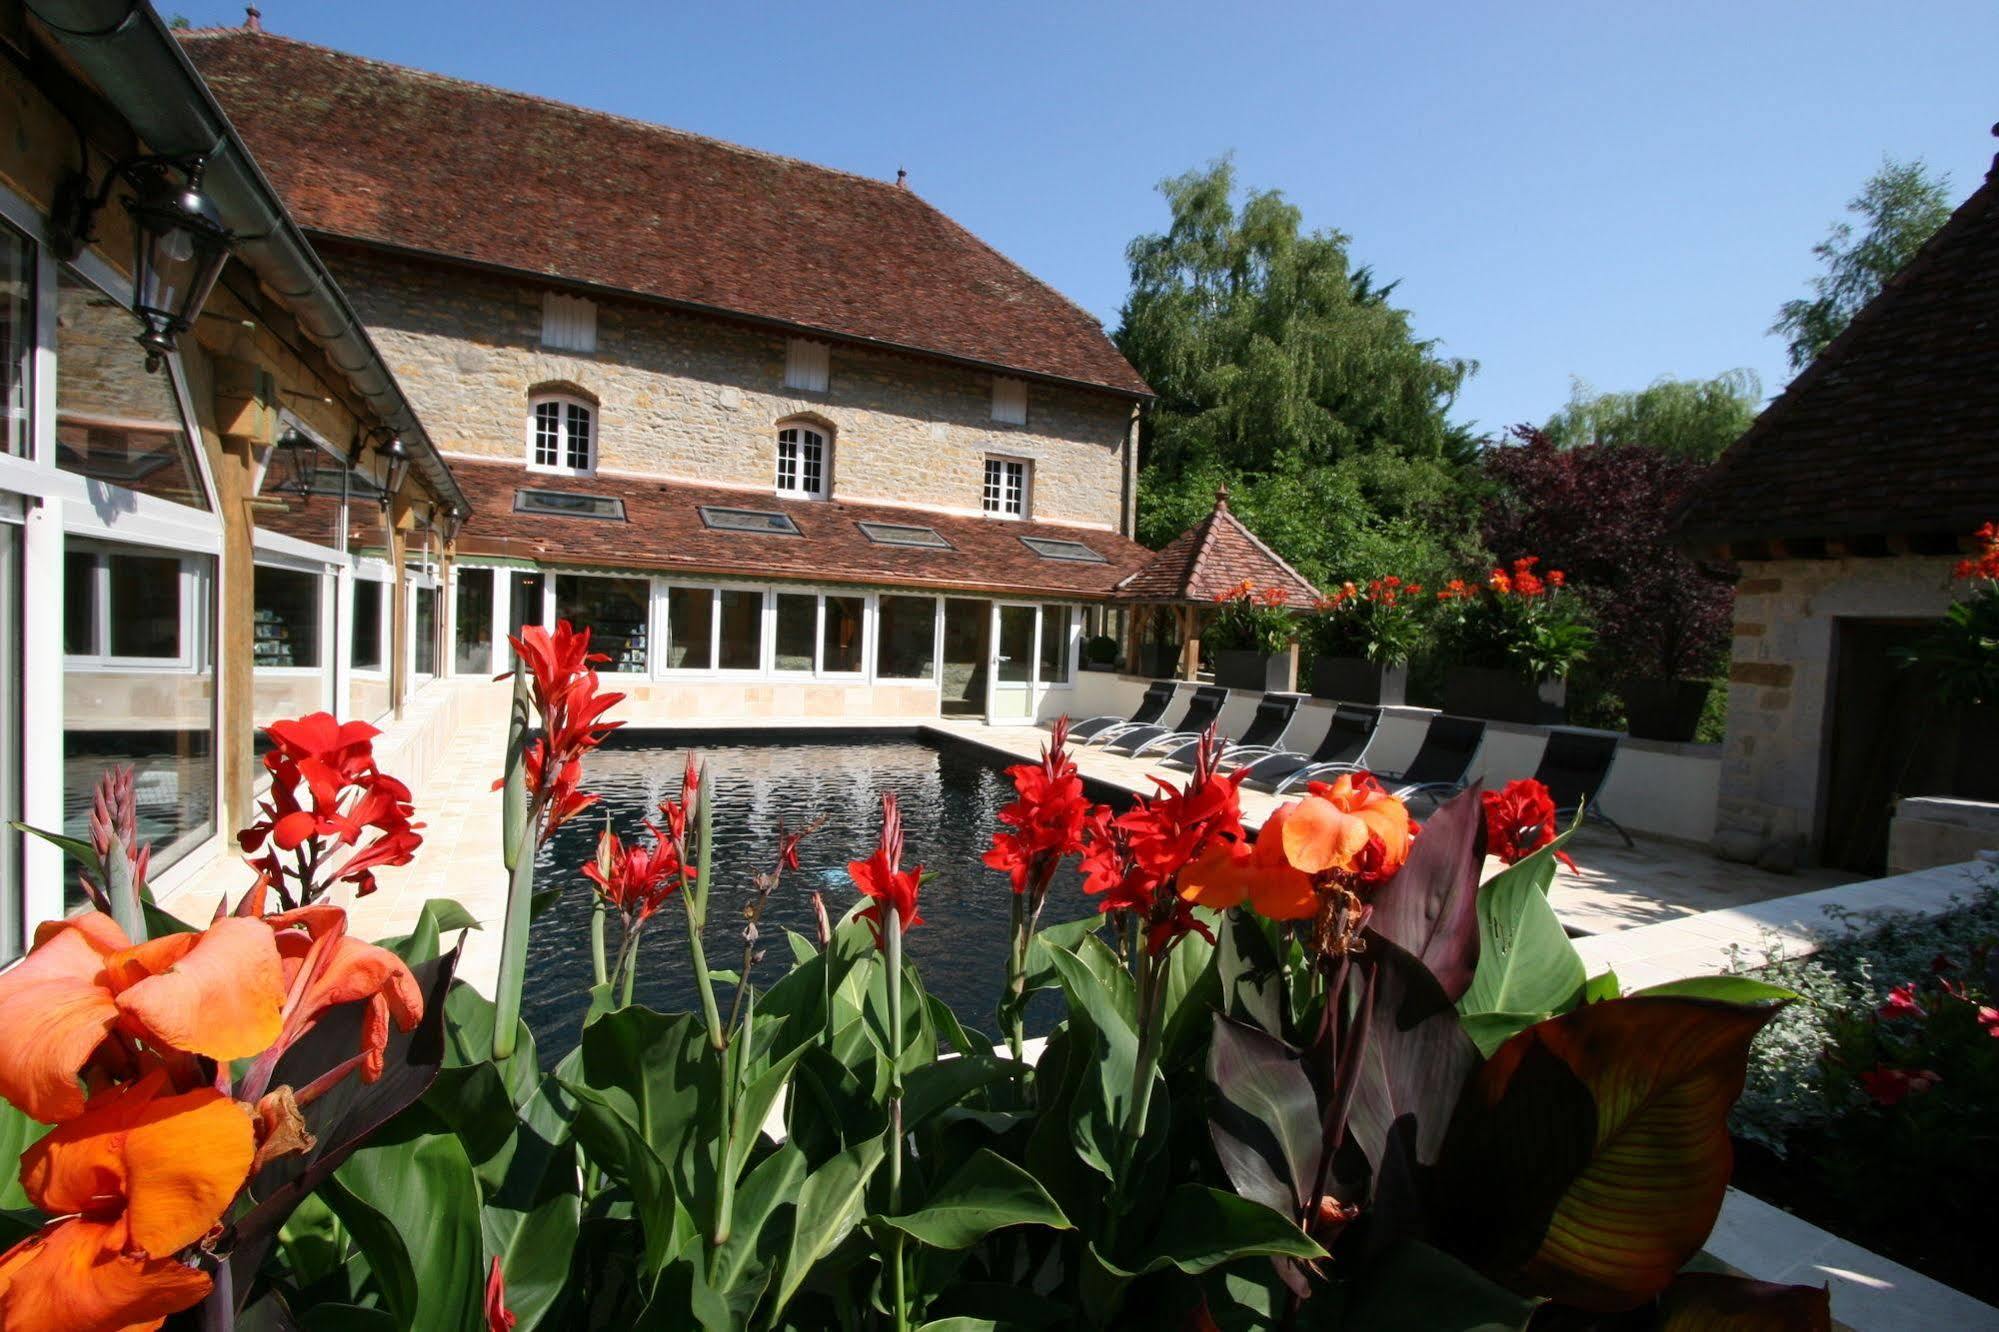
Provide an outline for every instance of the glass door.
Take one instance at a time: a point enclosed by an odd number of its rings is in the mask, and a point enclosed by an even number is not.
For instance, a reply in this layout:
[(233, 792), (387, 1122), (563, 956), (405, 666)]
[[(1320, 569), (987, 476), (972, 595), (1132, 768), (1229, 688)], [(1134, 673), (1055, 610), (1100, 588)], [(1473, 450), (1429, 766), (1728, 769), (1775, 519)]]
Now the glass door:
[(994, 653), (988, 719), (993, 724), (1032, 721), (1034, 714), (1034, 681), (1038, 631), (1039, 607), (1029, 604), (998, 603), (995, 607)]
[(986, 713), (990, 675), (988, 646), (991, 637), (992, 605), (984, 600), (951, 598), (945, 601), (942, 667), (940, 674), (940, 710), (943, 716), (977, 717)]

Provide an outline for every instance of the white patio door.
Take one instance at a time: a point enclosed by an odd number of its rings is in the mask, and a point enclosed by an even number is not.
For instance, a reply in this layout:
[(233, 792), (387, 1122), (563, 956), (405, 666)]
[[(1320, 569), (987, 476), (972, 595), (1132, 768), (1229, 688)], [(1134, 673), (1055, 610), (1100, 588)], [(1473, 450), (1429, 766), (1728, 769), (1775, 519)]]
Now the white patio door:
[(1038, 651), (1039, 609), (1036, 605), (1001, 602), (994, 605), (993, 655), (989, 677), (988, 721), (994, 724), (1030, 722), (1035, 714), (1035, 671)]

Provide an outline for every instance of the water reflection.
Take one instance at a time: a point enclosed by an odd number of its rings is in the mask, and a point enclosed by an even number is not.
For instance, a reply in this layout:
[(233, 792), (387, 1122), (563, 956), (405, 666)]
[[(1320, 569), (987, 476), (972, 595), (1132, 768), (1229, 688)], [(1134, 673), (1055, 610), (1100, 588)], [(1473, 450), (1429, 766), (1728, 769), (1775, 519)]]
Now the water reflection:
[[(769, 954), (757, 973), (765, 984), (783, 972), (790, 954), (782, 931), (814, 934), (810, 892), (819, 889), (835, 919), (856, 898), (845, 864), (871, 852), (877, 837), (881, 794), (894, 789), (905, 812), (907, 860), (932, 872), (921, 901), (926, 924), (907, 935), (906, 950), (931, 992), (944, 999), (966, 1023), (990, 1034), (1003, 980), (1011, 895), (1006, 877), (978, 863), (1013, 789), (1001, 766), (968, 747), (911, 740), (804, 737), (765, 744), (700, 748), (716, 779), (714, 895), (705, 942), (711, 966), (734, 969), (741, 957), (741, 905), (775, 852), (778, 823), (797, 828), (824, 814), (829, 822), (800, 846), (801, 871), (787, 875), (767, 913), (763, 936)], [(524, 1013), (547, 1061), (573, 1045), (588, 1000), (590, 889), (578, 870), (590, 857), (607, 808), (621, 836), (634, 832), (664, 794), (678, 789), (684, 749), (630, 747), (602, 749), (589, 760), (588, 786), (605, 797), (601, 805), (557, 834), (537, 864), (538, 883), (564, 887), (560, 901), (537, 922), (530, 943)], [(646, 926), (637, 1000), (660, 1010), (693, 1010), (699, 1003), (685, 964), (683, 908), (672, 902)], [(1051, 890), (1044, 922), (1072, 919), (1093, 911), (1073, 867), (1066, 867)], [(1030, 1016), (1032, 1029), (1046, 1031), (1060, 1011), (1046, 994)]]

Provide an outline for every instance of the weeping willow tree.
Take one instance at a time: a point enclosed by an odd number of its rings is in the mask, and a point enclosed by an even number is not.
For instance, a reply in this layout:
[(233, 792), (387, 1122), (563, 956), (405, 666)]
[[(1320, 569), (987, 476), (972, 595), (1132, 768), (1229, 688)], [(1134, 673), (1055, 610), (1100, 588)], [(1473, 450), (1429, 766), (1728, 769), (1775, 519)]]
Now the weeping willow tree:
[(1238, 205), (1232, 164), (1225, 159), (1162, 184), (1172, 221), (1165, 233), (1140, 236), (1127, 249), (1132, 281), (1115, 340), (1159, 396), (1143, 422), (1140, 536), (1159, 545), (1207, 512), (1218, 482), (1232, 486), (1232, 506), (1256, 532), (1316, 581), (1440, 569), (1475, 543), (1475, 509), (1466, 475), (1477, 445), (1469, 430), (1446, 419), (1455, 395), (1474, 366), (1415, 336), (1408, 313), (1390, 302), (1395, 288), (1351, 261), (1348, 237), (1335, 231), (1304, 232), (1300, 211), (1275, 191), (1248, 191)]

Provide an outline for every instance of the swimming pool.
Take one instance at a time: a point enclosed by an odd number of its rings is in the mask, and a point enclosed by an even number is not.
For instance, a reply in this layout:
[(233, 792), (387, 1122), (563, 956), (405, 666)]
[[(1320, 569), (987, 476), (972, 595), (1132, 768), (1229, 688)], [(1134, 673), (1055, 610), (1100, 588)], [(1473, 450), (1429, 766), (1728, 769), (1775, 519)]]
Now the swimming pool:
[[(882, 792), (895, 790), (905, 813), (906, 865), (920, 864), (932, 873), (920, 902), (925, 924), (907, 933), (905, 948), (930, 992), (946, 1001), (967, 1025), (993, 1034), (993, 1012), (1002, 988), (1011, 906), (1007, 877), (980, 864), (1002, 807), (1014, 797), (1003, 759), (967, 743), (905, 735), (804, 733), (777, 734), (746, 745), (623, 733), (587, 759), (586, 787), (603, 795), (602, 803), (559, 831), (537, 860), (537, 886), (563, 888), (561, 899), (534, 924), (522, 1008), (544, 1058), (555, 1058), (575, 1044), (588, 1001), (591, 888), (579, 869), (592, 858), (607, 808), (621, 837), (636, 835), (664, 793), (677, 793), (685, 752), (694, 748), (714, 773), (714, 890), (704, 942), (711, 967), (734, 970), (741, 958), (741, 903), (774, 857), (778, 822), (795, 829), (824, 814), (829, 822), (800, 846), (801, 871), (788, 873), (767, 909), (761, 936), (767, 955), (754, 978), (762, 989), (782, 974), (790, 959), (784, 929), (814, 937), (811, 891), (819, 888), (835, 920), (856, 899), (846, 862), (869, 855), (877, 842)], [(672, 901), (645, 926), (636, 1000), (662, 1011), (694, 1010), (700, 1002), (686, 965), (684, 909)], [(1052, 885), (1042, 921), (1051, 924), (1094, 912), (1072, 862)], [(1059, 998), (1045, 993), (1029, 1015), (1031, 1030), (1045, 1031), (1060, 1014)], [(1090, 798), (1123, 806), (1124, 793), (1092, 786)], [(741, 741), (738, 731), (716, 738)]]

